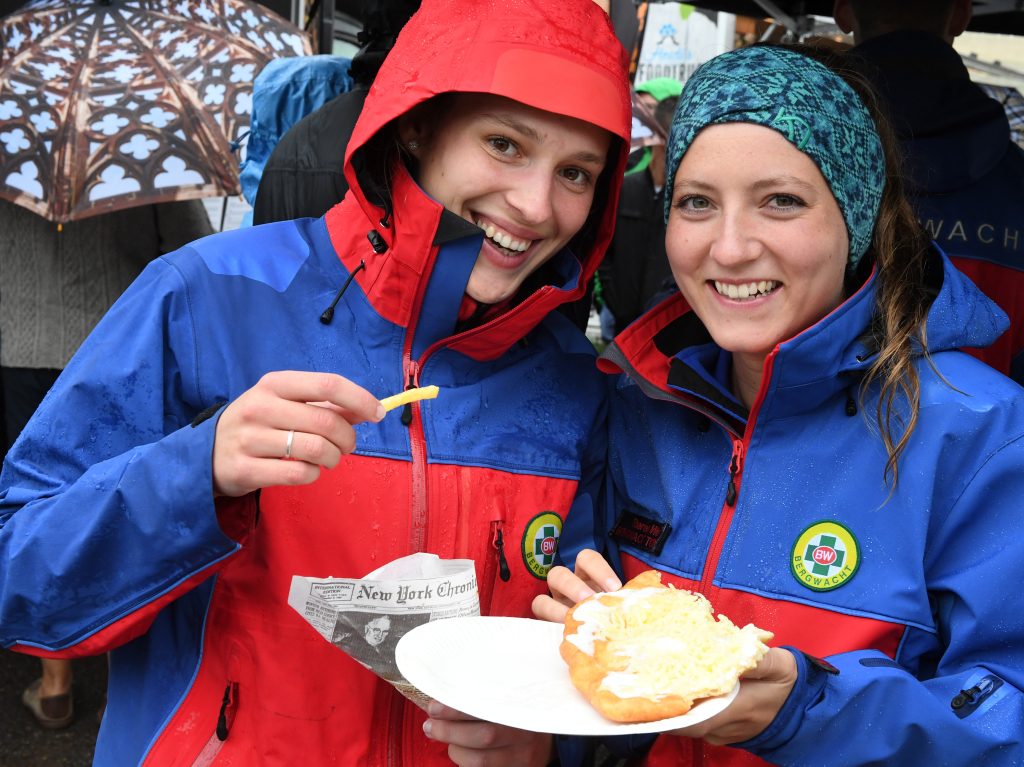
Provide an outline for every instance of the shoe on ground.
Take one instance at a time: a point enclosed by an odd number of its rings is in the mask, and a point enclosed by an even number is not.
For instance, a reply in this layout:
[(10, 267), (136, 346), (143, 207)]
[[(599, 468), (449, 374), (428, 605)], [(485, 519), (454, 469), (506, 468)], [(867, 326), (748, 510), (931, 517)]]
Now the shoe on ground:
[(42, 679), (40, 677), (23, 692), (22, 703), (30, 710), (42, 727), (49, 729), (64, 729), (71, 725), (74, 716), (72, 695), (70, 691), (63, 695), (44, 697), (39, 696)]

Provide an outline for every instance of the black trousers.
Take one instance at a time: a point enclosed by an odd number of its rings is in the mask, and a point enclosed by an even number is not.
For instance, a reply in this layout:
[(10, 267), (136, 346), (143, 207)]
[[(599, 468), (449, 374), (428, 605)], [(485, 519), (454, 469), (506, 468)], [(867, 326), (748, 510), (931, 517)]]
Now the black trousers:
[(4, 411), (7, 433), (7, 449), (12, 446), (62, 371), (58, 369), (47, 369), (2, 367), (4, 402)]

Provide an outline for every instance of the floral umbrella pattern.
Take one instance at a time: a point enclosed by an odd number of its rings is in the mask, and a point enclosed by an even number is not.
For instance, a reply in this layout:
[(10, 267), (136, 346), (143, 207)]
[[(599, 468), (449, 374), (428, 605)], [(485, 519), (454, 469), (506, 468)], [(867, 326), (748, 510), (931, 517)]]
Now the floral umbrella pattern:
[(146, 203), (233, 194), (239, 191), (236, 163), (227, 145), (249, 129), (253, 79), (273, 58), (310, 55), (309, 41), (297, 28), (250, 0), (37, 0), (0, 21), (3, 46), (0, 62), (0, 195), (58, 223)]

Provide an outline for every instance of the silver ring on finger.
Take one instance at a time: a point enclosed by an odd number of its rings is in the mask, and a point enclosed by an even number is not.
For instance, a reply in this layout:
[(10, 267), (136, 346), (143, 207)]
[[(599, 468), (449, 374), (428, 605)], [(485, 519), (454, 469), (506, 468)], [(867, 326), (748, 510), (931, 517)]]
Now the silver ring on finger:
[(288, 436), (284, 456), (285, 459), (290, 459), (291, 452), (294, 438), (295, 432), (294, 430), (290, 430)]

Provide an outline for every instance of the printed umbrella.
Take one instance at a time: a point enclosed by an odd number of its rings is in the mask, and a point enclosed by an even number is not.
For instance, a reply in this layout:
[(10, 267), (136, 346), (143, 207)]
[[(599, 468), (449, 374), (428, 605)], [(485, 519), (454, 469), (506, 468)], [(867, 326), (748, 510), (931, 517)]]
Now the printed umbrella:
[(310, 55), (308, 39), (298, 29), (256, 3), (243, 0), (35, 0), (0, 22), (0, 195), (58, 223), (146, 203), (238, 193), (237, 167), (228, 145), (249, 130), (253, 79), (271, 58)]

